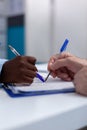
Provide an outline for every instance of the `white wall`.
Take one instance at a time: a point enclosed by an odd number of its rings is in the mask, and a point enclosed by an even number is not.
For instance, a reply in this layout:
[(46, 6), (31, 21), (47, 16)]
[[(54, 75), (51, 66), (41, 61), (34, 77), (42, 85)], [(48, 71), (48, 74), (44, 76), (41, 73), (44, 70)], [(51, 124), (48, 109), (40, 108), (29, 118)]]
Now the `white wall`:
[(55, 0), (55, 8), (54, 25), (54, 41), (53, 45), (54, 43), (53, 53), (57, 52), (58, 51), (57, 47), (59, 48), (66, 37), (67, 38), (70, 40), (70, 43), (67, 49), (67, 51), (68, 51), (78, 56), (82, 57), (87, 58), (87, 1), (85, 0)]
[(50, 56), (51, 47), (50, 46), (50, 0), (26, 0), (26, 6), (25, 8), (26, 12), (25, 16), (26, 14), (26, 55), (31, 55), (36, 56), (38, 61), (48, 61), (48, 60)]
[[(87, 1), (85, 0), (25, 0), (26, 2), (25, 10), (26, 18), (26, 54), (28, 55), (32, 55), (37, 57), (38, 61), (48, 61), (49, 57), (53, 54), (58, 52), (62, 43), (64, 42), (65, 38), (68, 38), (70, 41), (70, 43), (67, 49), (67, 51), (68, 51), (78, 56), (85, 58), (87, 58)], [(55, 2), (54, 3), (53, 7), (51, 9), (51, 1)], [(52, 22), (49, 20), (53, 20)]]
[(6, 36), (7, 30), (7, 23), (6, 10), (7, 12), (6, 5), (6, 0), (0, 0), (0, 58), (7, 58), (7, 54), (6, 49), (7, 45), (6, 47), (7, 34)]
[(13, 16), (17, 15), (24, 14), (24, 0), (7, 0), (7, 10), (8, 8), (7, 15), (9, 16)]

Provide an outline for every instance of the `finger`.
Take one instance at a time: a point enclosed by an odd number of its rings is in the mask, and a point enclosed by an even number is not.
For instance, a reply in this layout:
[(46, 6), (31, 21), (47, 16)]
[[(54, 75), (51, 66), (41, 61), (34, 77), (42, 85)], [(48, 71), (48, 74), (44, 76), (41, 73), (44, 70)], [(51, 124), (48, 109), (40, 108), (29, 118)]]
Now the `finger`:
[(60, 71), (61, 70), (57, 71), (57, 77), (63, 78), (67, 78), (68, 76), (68, 74)]
[(70, 76), (69, 78), (69, 75), (65, 73), (58, 73), (57, 77), (65, 81), (71, 81), (72, 80)]
[(26, 69), (31, 70), (37, 71), (37, 70), (36, 66), (28, 62), (21, 62), (19, 70), (21, 67), (21, 69), (25, 69), (26, 71)]
[(51, 72), (51, 76), (54, 78), (58, 75), (54, 72)]
[(74, 73), (65, 67), (61, 68), (58, 70), (62, 72), (62, 73), (66, 73), (68, 76), (69, 77), (72, 79), (74, 78)]
[(26, 70), (25, 73), (26, 76), (29, 77), (33, 78), (36, 77), (36, 72), (35, 72), (31, 70)]
[(48, 66), (47, 67), (48, 71), (50, 71), (50, 64), (52, 64), (56, 61), (55, 60), (53, 57), (49, 59), (51, 60), (48, 62)]
[(63, 67), (67, 67), (67, 60), (65, 59), (60, 59), (56, 61), (55, 60), (54, 64), (50, 63), (50, 65), (49, 65), (51, 70), (54, 70), (52, 71), (57, 70), (58, 70), (58, 69)]
[(27, 69), (37, 71), (37, 70), (36, 66), (29, 63), (27, 64), (26, 65)]
[(70, 71), (69, 74), (69, 78), (70, 76), (73, 81), (74, 77), (74, 75), (76, 74)]
[(61, 78), (62, 80), (67, 81), (72, 81), (71, 77), (66, 77), (68, 78)]
[(63, 52), (59, 54), (57, 58), (57, 59), (61, 59), (73, 56), (73, 55), (68, 52)]
[(36, 77), (36, 71), (35, 71), (28, 69), (23, 69), (19, 72), (22, 74), (22, 77), (25, 76), (33, 78)]
[(29, 84), (33, 83), (34, 79), (30, 77), (26, 76), (24, 76), (22, 81), (20, 82), (23, 83), (31, 83)]
[(27, 56), (27, 61), (32, 64), (35, 64), (36, 62), (36, 58), (34, 57), (29, 56), (28, 58)]

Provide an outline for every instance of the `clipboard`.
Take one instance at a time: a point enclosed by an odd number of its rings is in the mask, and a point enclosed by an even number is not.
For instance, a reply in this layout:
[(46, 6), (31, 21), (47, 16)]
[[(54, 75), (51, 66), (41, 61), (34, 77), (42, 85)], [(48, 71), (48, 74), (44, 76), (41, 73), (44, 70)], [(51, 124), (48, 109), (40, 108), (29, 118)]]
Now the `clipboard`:
[[(36, 90), (31, 91), (33, 90), (29, 91), (31, 90), (24, 92), (26, 91), (19, 91), (19, 93), (14, 93), (11, 88), (10, 86), (10, 88), (8, 87), (3, 86), (4, 89), (10, 97), (20, 97), (31, 96), (46, 95), (55, 94), (59, 94), (70, 93), (75, 92), (75, 88), (70, 87), (68, 88), (54, 89), (53, 90), (51, 89), (47, 90), (49, 89), (46, 89), (44, 90), (45, 89), (41, 90), (43, 89), (39, 90), (34, 91)], [(60, 53), (64, 51), (66, 48), (69, 41), (67, 40), (69, 39), (65, 39), (65, 40), (61, 48), (60, 49)], [(12, 52), (17, 56), (21, 55), (14, 49), (16, 48), (14, 48), (10, 45), (9, 47)], [(40, 69), (41, 64), (39, 67)], [(43, 68), (42, 66), (41, 68)]]
[(6, 88), (3, 84), (3, 88), (8, 95), (13, 98), (23, 97), (34, 96), (48, 95), (55, 94), (60, 94), (73, 93), (75, 92), (75, 88), (65, 88), (57, 90), (45, 90), (37, 91), (23, 92), (20, 91), (19, 93), (14, 93), (10, 90), (12, 89)]

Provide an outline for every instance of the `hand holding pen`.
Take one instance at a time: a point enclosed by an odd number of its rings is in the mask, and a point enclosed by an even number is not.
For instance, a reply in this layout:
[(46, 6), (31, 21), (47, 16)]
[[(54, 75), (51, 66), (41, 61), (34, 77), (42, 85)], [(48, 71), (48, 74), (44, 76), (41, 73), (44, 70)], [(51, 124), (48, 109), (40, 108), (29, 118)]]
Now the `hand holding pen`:
[[(42, 76), (38, 73), (36, 73), (37, 70), (35, 66), (35, 61), (36, 61), (34, 57), (31, 57), (25, 56), (25, 58), (28, 58), (28, 62), (25, 63), (25, 68), (27, 71), (25, 73), (26, 77), (25, 78), (27, 77), (27, 82), (26, 82), (27, 84), (29, 79), (30, 83), (34, 82), (33, 81), (33, 79), (35, 76), (43, 82), (44, 82), (44, 80)], [(20, 56), (19, 52), (14, 48), (10, 45), (9, 46), (10, 50), (17, 56)], [(28, 69), (27, 70), (27, 68), (28, 68)]]
[[(45, 79), (46, 82), (48, 78), (50, 75), (53, 75), (53, 77), (56, 77), (57, 73), (56, 75), (56, 71), (54, 72), (51, 70), (50, 65), (50, 64), (54, 64), (54, 63), (59, 57), (58, 56), (60, 55), (56, 54), (58, 55), (55, 55), (51, 57), (49, 62), (48, 65), (48, 70), (50, 71)], [(61, 48), (60, 49), (60, 54), (64, 51), (65, 51), (67, 46), (69, 42), (68, 38), (67, 40), (66, 38)]]
[(5, 62), (2, 67), (1, 76), (1, 82), (4, 83), (22, 83), (22, 84), (26, 83), (30, 84), (32, 83), (35, 76), (36, 76), (36, 72), (37, 70), (34, 64), (36, 60), (34, 57), (24, 56), (18, 56), (14, 58)]

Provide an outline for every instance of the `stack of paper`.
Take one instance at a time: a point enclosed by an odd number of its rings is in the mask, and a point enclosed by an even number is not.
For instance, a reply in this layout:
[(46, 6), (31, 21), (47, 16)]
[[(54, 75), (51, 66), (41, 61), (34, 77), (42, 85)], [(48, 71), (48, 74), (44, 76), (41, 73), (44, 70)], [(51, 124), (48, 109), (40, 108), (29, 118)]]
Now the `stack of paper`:
[(42, 82), (37, 78), (35, 78), (34, 83), (33, 83), (30, 85), (24, 85), (20, 84), (22, 85), (18, 84), (16, 85), (18, 86), (9, 86), (10, 88), (10, 90), (11, 88), (14, 93), (17, 93), (18, 91), (23, 92), (38, 91), (42, 91), (55, 90), (65, 89), (70, 88), (74, 88), (74, 86), (72, 82), (61, 81), (61, 80), (57, 78), (55, 79), (54, 79), (50, 76), (48, 80), (45, 82), (44, 83)]

